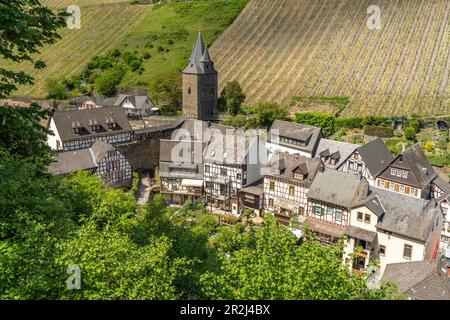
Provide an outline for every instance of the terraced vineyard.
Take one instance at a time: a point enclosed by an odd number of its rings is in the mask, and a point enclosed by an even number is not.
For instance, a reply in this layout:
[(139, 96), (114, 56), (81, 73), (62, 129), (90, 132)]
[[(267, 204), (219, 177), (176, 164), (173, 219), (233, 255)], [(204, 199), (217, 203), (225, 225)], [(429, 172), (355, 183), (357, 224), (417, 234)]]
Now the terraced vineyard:
[(272, 100), (288, 104), (294, 96), (350, 96), (350, 103), (341, 115), (345, 116), (360, 115), (401, 115), (422, 114), (435, 115), (450, 114), (450, 85), (449, 81), (450, 59), (450, 2), (446, 0), (380, 0), (375, 3), (381, 8), (381, 30), (370, 30), (367, 26), (368, 15), (367, 8), (374, 3), (370, 0), (251, 0), (237, 19), (214, 43), (211, 52), (220, 73), (221, 86), (234, 79), (241, 83), (250, 103)]
[[(47, 68), (37, 71), (33, 68), (31, 64), (27, 64), (20, 66), (22, 70), (34, 76), (36, 80), (33, 87), (28, 86), (20, 88), (17, 94), (22, 95), (41, 96), (45, 96), (44, 89), (45, 79), (53, 77), (68, 76), (73, 75), (79, 72), (81, 67), (94, 56), (103, 53), (107, 50), (115, 47), (142, 15), (150, 7), (141, 5), (137, 6), (130, 5), (127, 1), (102, 1), (102, 3), (108, 3), (108, 5), (100, 5), (94, 1), (79, 0), (77, 1), (70, 1), (70, 4), (76, 4), (80, 6), (81, 10), (81, 30), (75, 30), (64, 29), (60, 31), (62, 39), (55, 44), (42, 49), (40, 59), (46, 62)], [(41, 3), (48, 5), (55, 5), (59, 8), (66, 7), (65, 5), (69, 5), (69, 1), (46, 0)]]

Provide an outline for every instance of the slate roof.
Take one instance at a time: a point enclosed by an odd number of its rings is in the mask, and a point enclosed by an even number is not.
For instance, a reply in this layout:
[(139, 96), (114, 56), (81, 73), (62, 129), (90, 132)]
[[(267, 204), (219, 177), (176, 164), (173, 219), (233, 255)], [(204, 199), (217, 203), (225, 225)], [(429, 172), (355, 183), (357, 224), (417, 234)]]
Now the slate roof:
[[(131, 127), (124, 110), (119, 106), (113, 106), (111, 107), (106, 107), (90, 109), (60, 111), (54, 113), (53, 118), (59, 134), (62, 141), (77, 140), (88, 136), (91, 137), (122, 133), (131, 132)], [(97, 121), (100, 126), (100, 131), (92, 131), (90, 125), (90, 121)], [(112, 118), (117, 124), (116, 128), (108, 128), (107, 120), (109, 122)], [(78, 125), (83, 129), (79, 133), (75, 133), (73, 129), (73, 124)]]
[[(277, 157), (273, 157), (270, 162), (270, 171), (269, 175), (282, 178), (291, 180), (302, 183), (309, 186), (313, 181), (319, 169), (323, 167), (322, 163), (320, 159), (313, 159), (304, 157), (297, 155), (292, 155), (288, 153), (285, 152), (276, 154)], [(293, 174), (297, 172), (303, 174), (307, 174), (306, 179), (302, 180), (295, 179)]]
[(383, 283), (390, 281), (396, 283), (399, 289), (399, 291), (407, 295), (410, 299), (425, 300), (450, 300), (450, 278), (438, 274), (438, 261), (416, 261), (414, 262), (409, 262), (390, 264), (387, 265), (382, 278)]
[(75, 172), (80, 170), (84, 170), (93, 169), (97, 167), (99, 162), (104, 158), (108, 150), (109, 150), (113, 147), (109, 144), (102, 141), (96, 141), (91, 148), (87, 148), (74, 151), (70, 151), (59, 153), (57, 154), (56, 161), (51, 164), (48, 168), (49, 172), (55, 174), (65, 174)]
[(155, 106), (154, 104), (147, 96), (143, 95), (136, 95), (120, 94), (116, 101), (115, 100), (114, 105), (118, 106), (122, 104), (127, 98), (133, 106), (137, 109), (147, 109), (152, 108)]
[[(306, 196), (311, 199), (322, 201), (347, 208), (349, 208), (367, 194), (364, 194), (368, 185), (366, 180), (357, 175), (347, 173), (326, 168), (323, 172), (318, 172)], [(358, 191), (362, 184), (366, 185), (363, 189), (362, 193), (358, 194)]]
[(232, 137), (223, 135), (221, 139), (219, 135), (212, 135), (212, 137), (204, 151), (204, 158), (206, 162), (210, 162), (229, 165), (233, 164), (242, 165), (251, 160), (257, 162), (251, 164), (258, 164), (265, 160), (260, 157), (263, 153), (267, 158), (268, 154), (265, 144), (259, 135), (251, 136), (247, 135), (240, 131), (235, 131), (232, 135)]
[(394, 157), (381, 139), (378, 138), (362, 146), (357, 149), (358, 152), (372, 176), (375, 177), (381, 172), (393, 161)]
[(232, 127), (193, 119), (185, 119), (179, 129), (175, 130), (172, 135), (172, 139), (181, 140), (210, 141), (212, 135), (220, 134), (225, 135), (229, 132), (233, 134), (236, 130)]
[(261, 179), (256, 181), (250, 185), (246, 187), (241, 189), (242, 194), (243, 193), (246, 193), (258, 196), (262, 196), (264, 193), (264, 179)]
[(377, 228), (424, 242), (426, 241), (431, 230), (437, 219), (442, 213), (440, 206), (434, 201), (428, 201), (374, 187), (371, 188), (372, 194), (377, 194), (386, 213), (381, 218), (376, 226)]
[[(188, 163), (194, 163), (195, 157), (197, 156), (201, 164), (203, 157), (203, 152), (206, 146), (207, 142), (189, 141), (167, 140), (162, 139), (160, 142), (160, 162), (171, 162), (178, 163), (181, 161), (175, 161), (178, 159), (173, 159), (171, 155), (175, 154), (174, 148), (188, 152), (188, 156), (181, 154), (177, 155), (183, 160)], [(198, 150), (200, 154), (197, 155), (194, 153)]]
[[(429, 162), (426, 158), (422, 148), (418, 143), (412, 147), (396, 157), (386, 169), (381, 172), (380, 177), (400, 183), (402, 183), (423, 189), (434, 179), (438, 176)], [(407, 178), (390, 175), (390, 167), (407, 170), (411, 170)]]
[(183, 74), (213, 74), (217, 73), (216, 69), (214, 68), (214, 64), (210, 58), (208, 48), (204, 44), (201, 32), (199, 33), (196, 44), (194, 46), (190, 57), (188, 66), (183, 70)]
[(327, 139), (320, 139), (319, 145), (318, 145), (316, 153), (314, 157), (319, 158), (322, 156), (333, 158), (337, 160), (336, 164), (331, 164), (330, 159), (325, 159), (324, 163), (326, 167), (334, 169), (338, 169), (353, 153), (359, 146), (359, 145), (343, 142), (336, 141)]
[(98, 106), (100, 107), (109, 106), (114, 106), (115, 104), (116, 99), (114, 98), (108, 98), (104, 96), (80, 96), (82, 97), (77, 97), (73, 99), (68, 104), (75, 105), (73, 104), (78, 105), (84, 102), (89, 100), (93, 102)]
[(351, 207), (353, 208), (357, 208), (363, 206), (365, 206), (370, 210), (376, 215), (379, 217), (384, 213), (385, 213), (385, 210), (378, 195), (374, 194), (371, 195), (356, 203)]
[(287, 143), (279, 141), (279, 145), (286, 145), (286, 146), (313, 154), (315, 154), (320, 138), (321, 140), (322, 134), (321, 129), (317, 127), (300, 124), (287, 121), (275, 120), (272, 125), (269, 131), (268, 136), (268, 141), (274, 143), (275, 143), (274, 136), (277, 129), (278, 131), (279, 138), (283, 137), (297, 140), (307, 142), (307, 146), (301, 146)]

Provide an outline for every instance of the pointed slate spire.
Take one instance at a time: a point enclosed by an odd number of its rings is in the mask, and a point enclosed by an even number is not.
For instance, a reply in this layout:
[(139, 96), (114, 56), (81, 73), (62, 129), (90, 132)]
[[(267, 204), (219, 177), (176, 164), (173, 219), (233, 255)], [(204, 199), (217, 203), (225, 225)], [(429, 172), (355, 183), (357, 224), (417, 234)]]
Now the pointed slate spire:
[(199, 31), (196, 43), (193, 47), (190, 58), (188, 66), (183, 70), (183, 73), (190, 74), (208, 74), (218, 72), (214, 68), (214, 64), (210, 57), (208, 48), (205, 46), (202, 35)]
[(203, 62), (211, 63), (212, 62), (209, 55), (209, 51), (207, 47), (205, 47), (204, 52), (200, 61)]
[(193, 63), (200, 62), (203, 55), (203, 53), (205, 49), (203, 40), (202, 35), (203, 34), (199, 33), (196, 44), (194, 49), (193, 56), (193, 61), (190, 62)]

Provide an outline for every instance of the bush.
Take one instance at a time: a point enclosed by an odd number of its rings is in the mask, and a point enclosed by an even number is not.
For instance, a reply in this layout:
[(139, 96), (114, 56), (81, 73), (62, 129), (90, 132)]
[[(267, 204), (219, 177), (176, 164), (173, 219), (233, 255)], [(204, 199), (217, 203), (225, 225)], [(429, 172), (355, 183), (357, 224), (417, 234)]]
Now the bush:
[(407, 127), (411, 127), (414, 128), (416, 134), (417, 133), (420, 131), (420, 124), (418, 120), (413, 120), (409, 122), (409, 126)]
[(307, 125), (316, 126), (321, 128), (324, 135), (329, 136), (335, 133), (335, 123), (336, 119), (334, 115), (330, 113), (310, 112), (304, 113), (298, 113), (295, 118), (295, 122)]
[(94, 84), (94, 88), (97, 94), (108, 96), (113, 96), (116, 92), (116, 88), (121, 81), (123, 77), (125, 72), (122, 68), (116, 67), (117, 68), (110, 69), (106, 71), (97, 78), (95, 79)]
[(434, 151), (435, 147), (434, 143), (431, 141), (427, 141), (429, 142), (426, 142), (424, 146), (426, 151), (429, 152), (430, 152)]
[(65, 100), (67, 97), (67, 88), (63, 82), (56, 79), (48, 79), (45, 84), (45, 88), (47, 93), (46, 95), (46, 99), (48, 99)]
[(412, 127), (408, 127), (405, 131), (404, 135), (405, 139), (409, 140), (414, 141), (416, 137), (416, 132), (414, 128)]

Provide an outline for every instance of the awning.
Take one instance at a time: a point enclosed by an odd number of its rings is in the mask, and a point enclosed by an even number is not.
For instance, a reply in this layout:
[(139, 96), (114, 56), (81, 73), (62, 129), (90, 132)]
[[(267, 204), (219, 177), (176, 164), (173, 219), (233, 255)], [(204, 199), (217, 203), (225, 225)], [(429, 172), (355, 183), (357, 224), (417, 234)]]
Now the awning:
[(203, 180), (191, 179), (183, 179), (181, 185), (181, 186), (188, 187), (202, 187), (203, 185)]
[(351, 237), (365, 241), (371, 243), (376, 239), (377, 235), (377, 233), (372, 231), (365, 230), (354, 226), (348, 226), (346, 229), (345, 234)]
[(275, 198), (274, 205), (277, 207), (292, 211), (296, 211), (300, 206), (300, 205), (291, 201), (286, 200), (282, 200), (278, 198), (276, 200)]
[(150, 110), (153, 111), (159, 111), (160, 109), (156, 107), (154, 107)]

